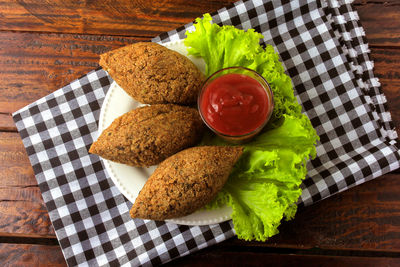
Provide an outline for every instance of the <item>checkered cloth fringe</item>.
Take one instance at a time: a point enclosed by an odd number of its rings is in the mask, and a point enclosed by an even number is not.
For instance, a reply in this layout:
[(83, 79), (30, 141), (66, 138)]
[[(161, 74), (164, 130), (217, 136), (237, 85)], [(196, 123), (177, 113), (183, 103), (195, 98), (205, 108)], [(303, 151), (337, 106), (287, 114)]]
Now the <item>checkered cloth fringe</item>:
[[(308, 164), (309, 175), (303, 184), (303, 192), (298, 205), (308, 205), (400, 167), (397, 138), (380, 84), (373, 74), (373, 63), (370, 59), (368, 45), (357, 13), (347, 1), (325, 1), (309, 0), (291, 1), (251, 0), (237, 3), (212, 14), (215, 23), (246, 29), (253, 28), (264, 35), (263, 42), (274, 46), (281, 56), (284, 65), (293, 82), (298, 99), (321, 139), (317, 147), (317, 158)], [(131, 205), (118, 190), (109, 178), (99, 157), (88, 153), (89, 147), (96, 138), (100, 108), (112, 80), (104, 70), (97, 69), (66, 86), (14, 113), (13, 117), (29, 157), (63, 253), (69, 266), (117, 266), (158, 265), (222, 241), (234, 236), (233, 224), (229, 222), (206, 226), (187, 226), (130, 218), (129, 211)], [(166, 42), (184, 38), (184, 31), (193, 29), (193, 25), (189, 24), (155, 38), (154, 42)]]

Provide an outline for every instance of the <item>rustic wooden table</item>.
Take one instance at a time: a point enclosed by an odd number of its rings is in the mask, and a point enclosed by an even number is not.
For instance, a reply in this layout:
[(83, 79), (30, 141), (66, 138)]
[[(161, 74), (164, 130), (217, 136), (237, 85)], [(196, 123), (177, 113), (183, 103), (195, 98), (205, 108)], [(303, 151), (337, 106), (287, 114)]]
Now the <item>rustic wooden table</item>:
[[(127, 0), (105, 1), (17, 0), (0, 0), (0, 7), (0, 261), (2, 265), (21, 266), (62, 266), (66, 265), (57, 241), (26, 153), (11, 117), (11, 113), (43, 96), (48, 94), (97, 67), (99, 54), (126, 44), (149, 39), (161, 33), (183, 25), (206, 12), (211, 12), (228, 5), (235, 0), (192, 1), (176, 0), (157, 1)], [(264, 265), (270, 263), (287, 265), (302, 264), (317, 265), (321, 264), (336, 265), (350, 264), (376, 266), (400, 264), (400, 172), (395, 172), (332, 197), (299, 212), (294, 220), (281, 226), (281, 233), (265, 243), (247, 242), (232, 239), (175, 261), (169, 265), (182, 265), (191, 264), (200, 266), (213, 264), (240, 265)], [(366, 32), (375, 64), (375, 72), (382, 84), (395, 125), (400, 127), (400, 0), (357, 0), (355, 4)]]

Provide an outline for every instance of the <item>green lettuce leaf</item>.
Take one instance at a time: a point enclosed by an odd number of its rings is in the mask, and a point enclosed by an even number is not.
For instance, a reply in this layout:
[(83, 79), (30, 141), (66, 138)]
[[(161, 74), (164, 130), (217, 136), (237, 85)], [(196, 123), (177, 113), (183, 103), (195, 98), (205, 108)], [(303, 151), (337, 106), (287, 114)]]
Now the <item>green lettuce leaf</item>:
[[(188, 32), (185, 41), (189, 54), (203, 58), (206, 64), (206, 75), (208, 76), (222, 68), (237, 66), (253, 69), (262, 75), (270, 84), (274, 97), (274, 110), (270, 121), (263, 131), (250, 142), (245, 144), (243, 154), (235, 165), (225, 186), (213, 202), (207, 206), (211, 209), (225, 205), (231, 206), (233, 210), (232, 217), (236, 233), (240, 239), (264, 241), (269, 237), (277, 233), (282, 219), (288, 220), (293, 218), (297, 209), (296, 203), (302, 192), (300, 186), (307, 173), (306, 164), (308, 159), (316, 156), (315, 144), (319, 139), (307, 116), (301, 113), (301, 107), (296, 100), (290, 78), (284, 72), (284, 68), (279, 60), (279, 56), (270, 44), (263, 48), (258, 44), (263, 36), (251, 29), (246, 31), (237, 29), (232, 26), (219, 26), (211, 22), (210, 14), (205, 14), (203, 19), (197, 18), (195, 24), (195, 31)], [(212, 133), (207, 133), (203, 139), (201, 145), (231, 145)]]
[(298, 103), (294, 95), (291, 80), (284, 72), (284, 68), (279, 60), (279, 56), (271, 45), (267, 45), (264, 50), (258, 43), (263, 36), (252, 29), (245, 31), (236, 28), (232, 26), (220, 26), (211, 23), (211, 15), (205, 14), (203, 19), (197, 18), (195, 25), (196, 30), (192, 32), (186, 32), (187, 38), (183, 41), (188, 48), (188, 54), (203, 58), (206, 64), (206, 77), (223, 68), (237, 66), (245, 67), (256, 71), (262, 75), (269, 83), (273, 92), (275, 106), (271, 120), (273, 125), (284, 114), (301, 114), (301, 107)]

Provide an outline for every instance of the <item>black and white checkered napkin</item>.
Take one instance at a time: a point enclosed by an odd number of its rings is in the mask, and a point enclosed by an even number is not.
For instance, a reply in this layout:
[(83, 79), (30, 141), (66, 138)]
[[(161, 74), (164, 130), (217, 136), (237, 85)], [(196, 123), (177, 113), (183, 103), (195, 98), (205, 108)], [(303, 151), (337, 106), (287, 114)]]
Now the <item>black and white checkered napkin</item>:
[[(397, 138), (378, 80), (372, 75), (373, 64), (369, 57), (369, 49), (357, 14), (348, 1), (288, 0), (250, 0), (245, 2), (238, 2), (213, 14), (214, 21), (223, 24), (231, 24), (244, 29), (253, 28), (264, 35), (264, 42), (273, 45), (281, 56), (285, 67), (293, 81), (298, 99), (322, 139), (317, 148), (317, 158), (308, 164), (309, 176), (304, 182), (300, 205), (307, 205), (398, 168), (400, 161)], [(232, 237), (234, 232), (231, 222), (207, 226), (183, 226), (170, 223), (131, 219), (128, 212), (132, 205), (121, 194), (109, 178), (100, 159), (95, 155), (88, 154), (88, 149), (97, 135), (97, 125), (101, 104), (112, 80), (103, 69), (98, 69), (13, 114), (14, 119), (28, 154), (66, 260), (69, 266), (146, 265), (163, 263)], [(158, 43), (184, 38), (185, 30), (194, 27), (190, 24), (152, 39)]]

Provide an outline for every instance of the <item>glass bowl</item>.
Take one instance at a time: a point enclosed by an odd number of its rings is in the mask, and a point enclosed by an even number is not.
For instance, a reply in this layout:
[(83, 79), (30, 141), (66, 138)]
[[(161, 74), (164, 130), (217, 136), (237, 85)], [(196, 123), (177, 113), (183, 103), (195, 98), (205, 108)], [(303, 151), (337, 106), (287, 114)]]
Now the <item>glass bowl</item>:
[[(269, 84), (261, 75), (251, 69), (240, 67), (228, 67), (220, 70), (211, 75), (205, 82), (198, 96), (198, 109), (203, 122), (215, 133), (227, 141), (234, 143), (242, 143), (248, 141), (253, 137), (259, 133), (268, 122), (271, 116), (274, 107), (273, 94)], [(253, 86), (253, 89), (247, 89)]]

